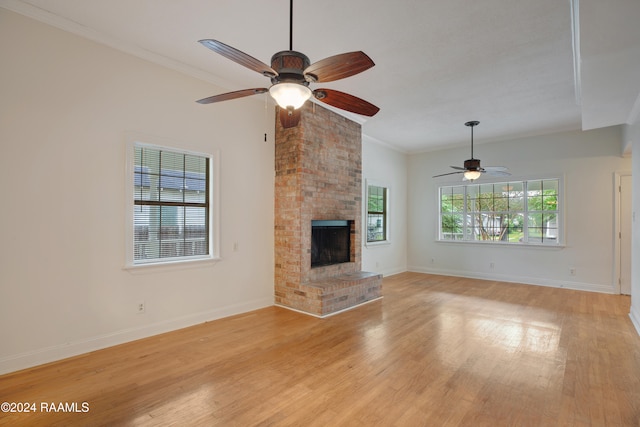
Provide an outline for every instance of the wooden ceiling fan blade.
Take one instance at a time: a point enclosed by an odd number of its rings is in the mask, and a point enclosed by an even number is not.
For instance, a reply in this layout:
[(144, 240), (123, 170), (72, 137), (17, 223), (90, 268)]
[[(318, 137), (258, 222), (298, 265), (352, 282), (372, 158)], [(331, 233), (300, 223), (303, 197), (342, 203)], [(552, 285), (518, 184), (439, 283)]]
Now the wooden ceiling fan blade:
[(281, 124), (283, 128), (291, 128), (297, 126), (301, 118), (301, 114), (299, 109), (286, 109), (279, 107), (279, 116)]
[(337, 55), (326, 58), (312, 64), (304, 70), (304, 74), (307, 81), (314, 82), (329, 82), (349, 77), (362, 72), (376, 65), (364, 52), (360, 51), (350, 52)]
[(219, 41), (211, 39), (198, 40), (203, 45), (213, 51), (237, 63), (271, 78), (276, 76), (279, 74), (269, 66), (261, 61), (245, 53)]
[(267, 92), (269, 90), (266, 88), (251, 88), (253, 89), (248, 89), (231, 92), (212, 96), (198, 100), (197, 102), (201, 104), (207, 104), (229, 100), (240, 98), (253, 95)]
[(315, 98), (327, 104), (340, 109), (354, 113), (370, 117), (375, 115), (380, 109), (376, 106), (362, 99), (346, 93), (335, 90), (327, 89), (324, 88), (313, 91)]

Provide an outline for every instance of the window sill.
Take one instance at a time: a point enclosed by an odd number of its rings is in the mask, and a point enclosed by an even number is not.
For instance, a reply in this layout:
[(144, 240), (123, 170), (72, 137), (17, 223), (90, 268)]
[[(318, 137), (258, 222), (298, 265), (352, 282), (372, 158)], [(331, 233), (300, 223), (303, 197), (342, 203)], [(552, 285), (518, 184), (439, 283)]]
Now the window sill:
[(385, 241), (367, 242), (365, 243), (365, 247), (369, 247), (372, 248), (377, 247), (390, 245), (392, 243), (388, 240), (383, 240)]
[(197, 268), (212, 266), (219, 262), (223, 258), (217, 257), (206, 258), (158, 262), (154, 262), (139, 264), (128, 264), (123, 267), (123, 269), (133, 274), (159, 272), (184, 269)]
[(529, 249), (533, 248), (550, 249), (563, 249), (567, 246), (561, 243), (557, 244), (548, 244), (526, 243), (505, 243), (497, 241), (479, 241), (447, 240), (437, 240), (434, 242), (441, 244), (451, 244), (458, 245), (462, 244), (475, 245), (502, 247), (527, 248)]

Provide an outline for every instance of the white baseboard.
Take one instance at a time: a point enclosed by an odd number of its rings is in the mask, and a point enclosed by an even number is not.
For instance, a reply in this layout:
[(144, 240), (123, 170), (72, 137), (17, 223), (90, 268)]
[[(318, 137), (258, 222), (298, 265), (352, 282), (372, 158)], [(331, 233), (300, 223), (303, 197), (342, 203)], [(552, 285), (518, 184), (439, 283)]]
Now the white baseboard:
[(632, 305), (630, 311), (629, 316), (638, 334), (640, 335), (640, 313), (637, 308)]
[(274, 304), (273, 297), (269, 297), (188, 315), (179, 318), (171, 319), (140, 327), (131, 328), (63, 344), (37, 349), (31, 351), (0, 358), (0, 374), (5, 374), (86, 353), (144, 338), (227, 317), (271, 306)]
[(407, 271), (406, 267), (401, 267), (403, 268), (398, 268), (386, 269), (374, 272), (381, 274), (385, 277), (386, 277), (402, 273)]
[(291, 307), (279, 304), (273, 304), (278, 307), (303, 314), (322, 319), (336, 315), (359, 307), (379, 300), (383, 299), (383, 296), (381, 296), (376, 298), (362, 302), (358, 304), (330, 313), (323, 315), (319, 315), (301, 310)]
[(487, 280), (492, 280), (505, 282), (526, 284), (586, 291), (612, 294), (617, 293), (612, 284), (601, 284), (567, 281), (552, 279), (547, 279), (532, 277), (483, 273), (464, 271), (427, 268), (419, 266), (409, 266), (407, 271), (450, 276)]

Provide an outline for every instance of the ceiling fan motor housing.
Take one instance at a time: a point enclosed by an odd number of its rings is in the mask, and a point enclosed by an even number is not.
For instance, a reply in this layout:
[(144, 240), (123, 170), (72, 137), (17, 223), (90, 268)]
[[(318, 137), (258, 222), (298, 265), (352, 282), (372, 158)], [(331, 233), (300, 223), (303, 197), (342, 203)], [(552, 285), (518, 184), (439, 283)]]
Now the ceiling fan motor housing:
[(473, 159), (473, 158), (464, 161), (464, 167), (466, 170), (481, 171), (482, 169), (480, 166), (480, 160), (478, 159)]
[(278, 75), (270, 78), (273, 84), (283, 82), (298, 83), (307, 86), (308, 84), (304, 75), (304, 71), (310, 64), (309, 58), (305, 55), (296, 51), (282, 51), (273, 55), (271, 59), (271, 68), (276, 71)]

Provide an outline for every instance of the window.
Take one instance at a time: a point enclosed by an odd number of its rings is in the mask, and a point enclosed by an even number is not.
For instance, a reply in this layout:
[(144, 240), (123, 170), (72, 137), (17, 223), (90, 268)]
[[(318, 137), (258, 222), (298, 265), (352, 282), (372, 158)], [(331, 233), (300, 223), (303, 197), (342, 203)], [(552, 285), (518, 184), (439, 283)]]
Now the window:
[(517, 244), (559, 245), (562, 234), (561, 230), (560, 179), (541, 179), (524, 181), (458, 185), (440, 187), (439, 196), (439, 241), (478, 241)]
[(128, 240), (133, 249), (128, 255), (128, 265), (154, 264), (188, 260), (210, 259), (213, 257), (211, 196), (212, 192), (212, 156), (175, 150), (136, 142), (130, 148), (130, 180), (132, 212), (130, 236)]
[(367, 208), (367, 243), (378, 242), (382, 242), (388, 240), (387, 230), (388, 196), (388, 189), (385, 187), (373, 185), (368, 185)]

